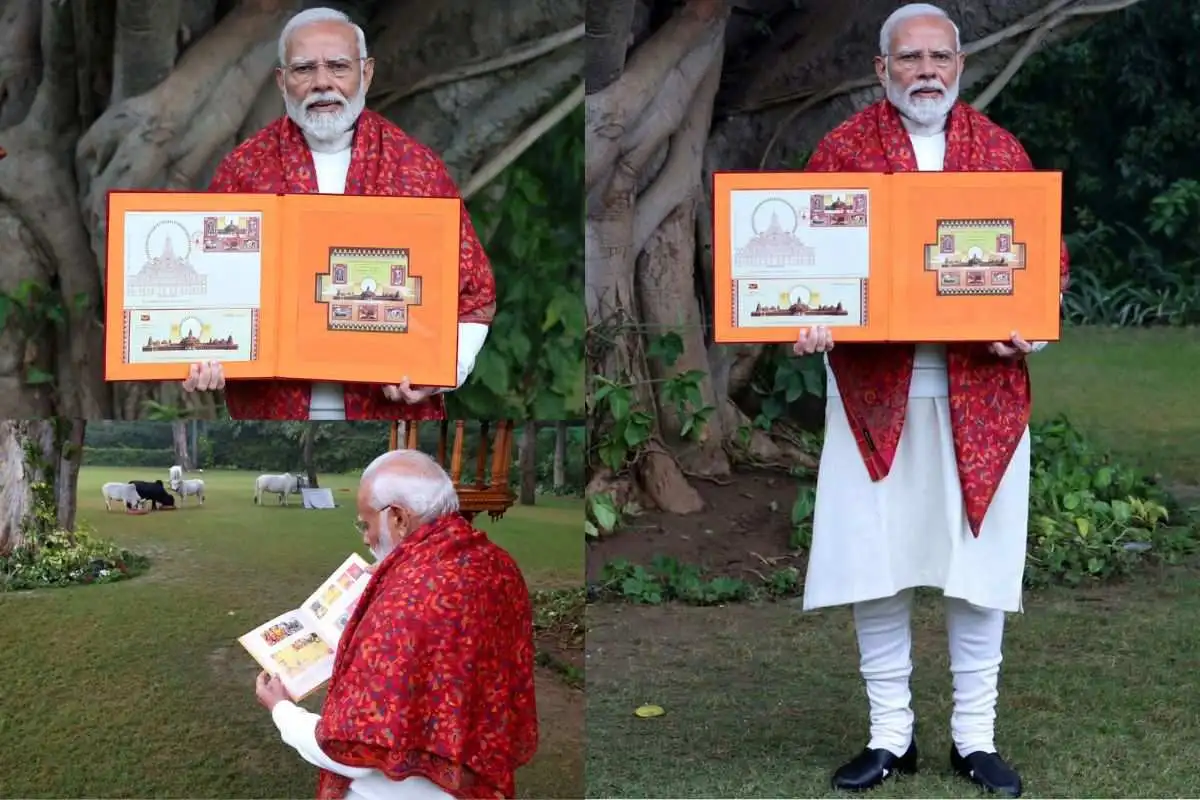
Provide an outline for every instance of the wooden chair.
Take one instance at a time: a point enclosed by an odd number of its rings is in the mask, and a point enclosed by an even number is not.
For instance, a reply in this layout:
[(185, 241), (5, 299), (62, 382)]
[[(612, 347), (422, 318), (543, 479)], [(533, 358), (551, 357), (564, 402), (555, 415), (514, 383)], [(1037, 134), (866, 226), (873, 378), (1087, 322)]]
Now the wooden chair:
[[(462, 477), (467, 422), (463, 420), (452, 421), (444, 420), (439, 422), (409, 422), (405, 424), (404, 441), (401, 445), (400, 423), (392, 423), (389, 447), (393, 449), (420, 449), (419, 425), (436, 424), (440, 426), (436, 460), (447, 472), (454, 483), (459, 497), (461, 513), (470, 521), (479, 513), (487, 513), (492, 520), (499, 520), (516, 501), (516, 495), (510, 488), (509, 483), (514, 425), (510, 419), (495, 422), (481, 421), (479, 444), (475, 459), (475, 481), (464, 484)], [(453, 442), (450, 437), (450, 428), (453, 423), (454, 430)]]

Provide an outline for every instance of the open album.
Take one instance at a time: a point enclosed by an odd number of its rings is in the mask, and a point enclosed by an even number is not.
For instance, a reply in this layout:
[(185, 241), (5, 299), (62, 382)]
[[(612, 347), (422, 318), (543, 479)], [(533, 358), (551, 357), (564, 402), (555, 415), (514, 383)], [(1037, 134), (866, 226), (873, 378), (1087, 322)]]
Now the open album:
[(353, 553), (324, 583), (297, 608), (268, 621), (237, 639), (266, 672), (278, 675), (292, 698), (299, 701), (312, 693), (330, 679), (339, 640), (350, 616), (370, 578), (367, 561)]
[(185, 379), (191, 362), (221, 361), (226, 378), (281, 379), (367, 383), (399, 383), (406, 375), (415, 386), (453, 387), (457, 379), (457, 334), (462, 200), (449, 198), (112, 191), (108, 197), (106, 284), (106, 380), (113, 381)]
[(929, 342), (1006, 341), (1015, 329), (1028, 341), (1060, 339), (1061, 172), (985, 172), (829, 173), (789, 172), (714, 173), (714, 340), (719, 343), (793, 342), (801, 329), (818, 325), (834, 327), (835, 342)]

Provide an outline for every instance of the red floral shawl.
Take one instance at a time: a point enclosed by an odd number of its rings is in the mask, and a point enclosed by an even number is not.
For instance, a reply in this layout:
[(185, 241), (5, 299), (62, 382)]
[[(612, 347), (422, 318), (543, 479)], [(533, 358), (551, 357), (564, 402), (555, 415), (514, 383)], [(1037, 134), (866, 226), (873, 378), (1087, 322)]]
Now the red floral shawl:
[[(458, 189), (438, 156), (380, 115), (366, 109), (357, 121), (345, 194), (363, 195), (434, 197), (459, 197)], [(254, 193), (317, 193), (318, 187), (311, 152), (298, 126), (286, 116), (275, 121), (233, 150), (219, 165), (208, 191)], [(233, 419), (306, 420), (309, 415), (311, 383), (303, 381), (277, 380), (234, 380), (227, 383), (224, 396)], [(492, 269), (464, 205), (461, 221), (461, 244), (459, 322), (490, 323), (494, 314), (496, 294)], [(344, 387), (347, 420), (428, 420), (445, 418), (444, 400), (439, 394), (420, 404), (410, 405), (386, 400), (379, 385), (348, 384)], [(386, 376), (386, 382), (398, 383), (401, 376)]]
[[(980, 342), (947, 345), (948, 393), (955, 450), (967, 519), (977, 538), (987, 511), (1030, 418), (1031, 390), (1026, 362), (999, 359)], [(911, 344), (842, 344), (831, 351), (829, 360), (850, 424), (872, 480), (879, 481), (888, 475), (901, 437), (912, 375), (915, 349)], [(885, 99), (873, 104), (843, 123), (820, 142), (805, 170), (825, 172), (894, 172), (918, 170), (915, 155), (896, 108)], [(947, 126), (944, 171), (1029, 171), (1034, 167), (1016, 137), (961, 101), (953, 107)], [(1061, 282), (1064, 292), (1068, 281), (1068, 257), (1064, 243), (1061, 258)]]
[[(414, 530), (377, 568), (347, 625), (337, 651), (334, 670), (316, 733), (318, 745), (333, 759), (345, 765), (379, 769), (394, 781), (421, 774), (457, 798), (513, 798), (514, 772), (537, 751), (538, 727), (535, 697), (532, 604), (523, 576), (511, 556), (456, 513)], [(351, 780), (322, 770), (318, 783), (318, 800), (344, 798)]]

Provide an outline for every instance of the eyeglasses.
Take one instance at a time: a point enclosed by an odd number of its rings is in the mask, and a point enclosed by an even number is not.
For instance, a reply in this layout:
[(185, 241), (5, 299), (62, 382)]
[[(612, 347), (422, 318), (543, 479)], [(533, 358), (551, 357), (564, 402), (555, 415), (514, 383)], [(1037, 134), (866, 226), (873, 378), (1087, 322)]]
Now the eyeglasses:
[(318, 70), (323, 66), (333, 78), (344, 78), (349, 76), (357, 63), (364, 62), (364, 58), (356, 59), (338, 59), (323, 61), (309, 61), (292, 63), (282, 68), (294, 79), (302, 81), (311, 80), (318, 74)]
[(927, 55), (936, 68), (944, 68), (952, 65), (957, 54), (956, 51), (939, 50), (930, 52), (918, 51), (906, 51), (898, 54), (886, 56), (893, 60), (899, 69), (906, 71), (911, 71), (920, 67)]

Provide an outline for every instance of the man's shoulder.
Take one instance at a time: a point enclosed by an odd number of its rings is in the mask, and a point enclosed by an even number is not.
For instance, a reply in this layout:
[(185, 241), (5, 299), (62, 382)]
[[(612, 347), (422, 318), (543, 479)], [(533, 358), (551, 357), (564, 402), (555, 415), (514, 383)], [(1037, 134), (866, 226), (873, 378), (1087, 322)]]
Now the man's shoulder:
[(226, 165), (236, 165), (246, 162), (252, 154), (261, 153), (265, 147), (271, 146), (279, 140), (281, 127), (286, 124), (288, 119), (286, 116), (282, 116), (269, 123), (234, 147), (221, 161)]
[(362, 112), (363, 118), (369, 119), (371, 123), (378, 126), (380, 131), (381, 141), (385, 147), (404, 154), (406, 160), (418, 167), (424, 164), (434, 165), (444, 169), (444, 162), (434, 150), (405, 131), (398, 125), (377, 112), (367, 109)]
[(822, 144), (834, 148), (837, 152), (857, 153), (871, 132), (878, 128), (878, 116), (886, 100), (882, 100), (873, 103), (855, 113), (827, 133), (822, 140)]
[(976, 109), (970, 104), (960, 100), (955, 111), (966, 115), (972, 129), (988, 141), (992, 147), (1024, 149), (1018, 137), (982, 112)]

